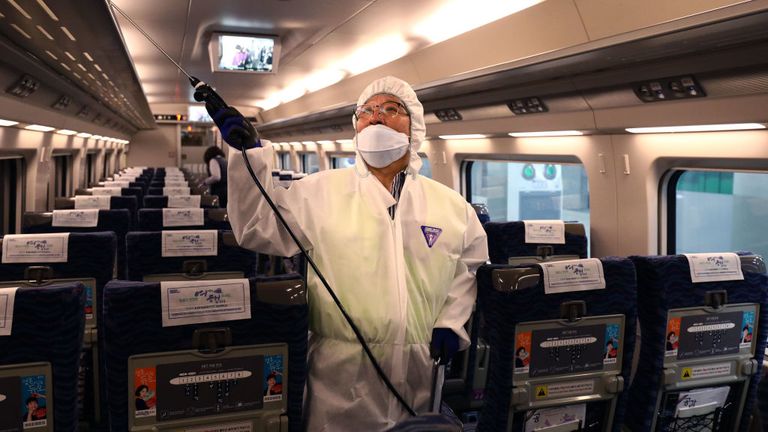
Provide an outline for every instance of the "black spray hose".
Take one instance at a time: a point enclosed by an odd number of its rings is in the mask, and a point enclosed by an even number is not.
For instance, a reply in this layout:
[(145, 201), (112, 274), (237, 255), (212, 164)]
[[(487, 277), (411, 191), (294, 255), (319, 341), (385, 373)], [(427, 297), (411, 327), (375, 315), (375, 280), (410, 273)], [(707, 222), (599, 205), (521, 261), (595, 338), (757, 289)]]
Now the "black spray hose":
[[(246, 151), (246, 146), (242, 145), (240, 150), (246, 167), (252, 179), (266, 201), (301, 252), (330, 295), (357, 338), (365, 353), (370, 360), (380, 378), (402, 406), (410, 415), (416, 416), (415, 412), (404, 399), (391, 382), (371, 351), (362, 334), (317, 266), (290, 227), (279, 210), (276, 206), (251, 167)], [(226, 104), (220, 96), (209, 86), (193, 77), (189, 79), (197, 91), (195, 95), (200, 100), (204, 100), (218, 109), (225, 108)], [(255, 139), (259, 141), (258, 131)]]

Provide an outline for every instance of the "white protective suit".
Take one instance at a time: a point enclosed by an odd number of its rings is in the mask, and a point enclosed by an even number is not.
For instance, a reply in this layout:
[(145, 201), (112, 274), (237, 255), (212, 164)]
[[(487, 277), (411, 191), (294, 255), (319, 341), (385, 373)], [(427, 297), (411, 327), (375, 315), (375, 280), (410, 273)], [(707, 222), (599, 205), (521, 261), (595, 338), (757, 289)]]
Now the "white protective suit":
[[(432, 383), (432, 365), (429, 348), (433, 327), (451, 328), (460, 338), (460, 349), (466, 349), (470, 342), (463, 326), (469, 317), (476, 297), (475, 269), (488, 259), (486, 235), (472, 207), (456, 191), (418, 174), (422, 162), (416, 152), (425, 134), (423, 110), (409, 84), (388, 76), (371, 84), (360, 97), (359, 104), (378, 93), (394, 94), (404, 101), (411, 115), (411, 159), (394, 220), (386, 210), (396, 202), (390, 192), (367, 169), (358, 153), (355, 167), (322, 171), (295, 182), (287, 189), (272, 186), (273, 150), (270, 143), (262, 141), (264, 147), (247, 150), (249, 160), (255, 171), (363, 334), (372, 351), (395, 386), (418, 413), (427, 413)], [(348, 325), (312, 269), (307, 272), (311, 332), (305, 417), (309, 431), (382, 431), (408, 416), (377, 375)], [(247, 172), (239, 150), (230, 149), (228, 214), (236, 237), (241, 246), (263, 253), (291, 257), (299, 251), (261, 196)]]

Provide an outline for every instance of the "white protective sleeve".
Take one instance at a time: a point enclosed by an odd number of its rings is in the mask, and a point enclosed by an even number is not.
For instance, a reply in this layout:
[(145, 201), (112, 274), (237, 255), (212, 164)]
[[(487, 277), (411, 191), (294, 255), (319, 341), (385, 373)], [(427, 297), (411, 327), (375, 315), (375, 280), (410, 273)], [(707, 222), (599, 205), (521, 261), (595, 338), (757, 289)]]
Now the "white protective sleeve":
[(468, 349), (470, 342), (469, 337), (463, 325), (469, 320), (477, 295), (476, 270), (488, 260), (487, 236), (472, 207), (467, 203), (467, 229), (464, 235), (464, 248), (457, 263), (454, 278), (448, 293), (448, 297), (435, 323), (435, 328), (450, 328), (460, 337), (459, 346), (460, 350)]
[[(266, 254), (289, 257), (299, 253), (299, 249), (282, 226), (253, 181), (245, 166), (241, 152), (230, 147), (228, 158), (228, 199), (227, 212), (238, 244), (245, 248)], [(296, 213), (304, 209), (310, 211), (310, 206), (301, 206), (303, 192), (297, 181), (288, 189), (273, 186), (271, 175), (273, 156), (270, 142), (262, 141), (264, 147), (247, 150), (248, 158), (255, 173), (294, 232), (307, 250), (311, 249), (311, 245), (301, 229), (302, 215)]]

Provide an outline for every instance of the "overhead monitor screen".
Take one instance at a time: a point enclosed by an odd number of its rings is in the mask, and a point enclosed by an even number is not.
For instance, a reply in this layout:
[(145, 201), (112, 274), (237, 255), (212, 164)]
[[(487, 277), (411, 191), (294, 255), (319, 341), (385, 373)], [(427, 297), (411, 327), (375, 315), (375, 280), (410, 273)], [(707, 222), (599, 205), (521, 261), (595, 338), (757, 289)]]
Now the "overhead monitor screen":
[(211, 40), (210, 51), (214, 72), (235, 72), (268, 73), (276, 72), (276, 60), (279, 49), (277, 37), (222, 34), (214, 33)]
[(190, 105), (188, 108), (188, 117), (189, 121), (194, 122), (213, 122), (205, 107), (201, 105)]

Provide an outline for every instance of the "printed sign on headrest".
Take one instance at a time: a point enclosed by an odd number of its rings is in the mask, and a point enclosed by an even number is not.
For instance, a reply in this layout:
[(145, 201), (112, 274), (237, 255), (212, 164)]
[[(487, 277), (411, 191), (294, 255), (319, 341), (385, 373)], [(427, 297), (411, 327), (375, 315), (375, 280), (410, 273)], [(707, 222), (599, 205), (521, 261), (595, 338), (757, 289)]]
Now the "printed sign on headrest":
[(200, 207), (201, 199), (201, 195), (178, 195), (174, 196), (168, 196), (168, 208), (185, 208)]
[(48, 233), (44, 234), (25, 234), (7, 235), (2, 238), (2, 263), (36, 263), (67, 262), (68, 256), (68, 241), (69, 233)]
[(163, 187), (163, 195), (167, 196), (182, 195), (189, 195), (190, 193), (190, 188), (188, 187)]
[(111, 207), (111, 196), (103, 196), (83, 195), (75, 195), (75, 209), (100, 209), (109, 210)]
[(126, 188), (130, 187), (130, 181), (128, 180), (122, 180), (122, 179), (118, 181), (107, 181), (103, 182), (103, 186), (106, 188)]
[(525, 228), (525, 243), (561, 244), (565, 244), (565, 225), (563, 220), (525, 220), (523, 221)]
[(204, 210), (201, 208), (163, 208), (163, 227), (178, 226), (204, 226)]
[(603, 289), (606, 287), (602, 264), (600, 260), (596, 258), (561, 261), (540, 264), (543, 274), (544, 289), (546, 294)]
[(226, 280), (161, 282), (162, 323), (164, 327), (245, 319), (251, 319), (250, 296), (250, 285), (248, 279), (228, 279)]
[(218, 230), (186, 230), (184, 231), (162, 231), (162, 257), (187, 256), (217, 256)]
[(52, 225), (54, 227), (96, 227), (98, 224), (99, 209), (76, 209), (74, 210), (53, 210)]
[(721, 281), (740, 280), (744, 279), (741, 267), (740, 259), (736, 253), (698, 253), (696, 254), (684, 254), (688, 261), (690, 270), (691, 282), (695, 283)]
[(7, 336), (11, 335), (12, 326), (15, 295), (18, 287), (12, 287), (8, 288), (0, 288), (0, 336)]
[(101, 196), (105, 195), (110, 196), (121, 196), (122, 190), (120, 187), (102, 187), (100, 188), (93, 188), (91, 191), (92, 195), (97, 196)]

